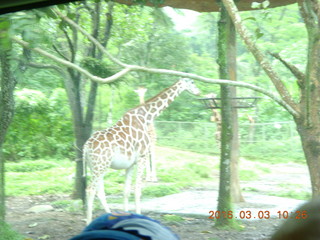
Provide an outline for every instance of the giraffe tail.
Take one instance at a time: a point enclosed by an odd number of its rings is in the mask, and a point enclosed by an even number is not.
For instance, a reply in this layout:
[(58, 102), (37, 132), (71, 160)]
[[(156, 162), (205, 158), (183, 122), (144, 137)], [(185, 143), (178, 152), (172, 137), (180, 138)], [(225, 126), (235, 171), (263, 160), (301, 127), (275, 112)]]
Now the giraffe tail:
[(86, 166), (87, 162), (87, 159), (88, 155), (86, 149), (85, 151), (84, 149), (82, 158), (83, 164), (83, 176), (84, 178), (87, 177), (87, 164)]

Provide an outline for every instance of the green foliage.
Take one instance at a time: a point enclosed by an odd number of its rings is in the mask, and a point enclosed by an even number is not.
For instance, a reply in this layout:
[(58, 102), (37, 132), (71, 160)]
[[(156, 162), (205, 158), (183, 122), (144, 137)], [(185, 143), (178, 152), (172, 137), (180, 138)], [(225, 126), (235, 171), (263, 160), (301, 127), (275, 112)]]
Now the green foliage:
[(8, 29), (10, 28), (10, 24), (11, 25), (9, 20), (8, 17), (4, 16), (0, 16), (0, 43), (1, 51), (11, 49), (11, 43), (10, 41)]
[(16, 110), (13, 122), (7, 136), (7, 140), (4, 146), (4, 152), (6, 157), (12, 160), (15, 160), (23, 158), (42, 158), (48, 156), (53, 157), (63, 158), (72, 156), (73, 141), (73, 137), (70, 113), (67, 105), (65, 93), (63, 89), (55, 89), (48, 97), (39, 91), (27, 89), (23, 89), (15, 92), (16, 100)]
[(0, 232), (1, 240), (21, 240), (25, 239), (25, 238), (13, 230), (12, 229), (9, 225), (1, 221), (0, 222)]
[(81, 61), (81, 65), (85, 68), (91, 73), (96, 76), (98, 76), (104, 78), (108, 77), (114, 74), (116, 72), (111, 71), (110, 68), (110, 63), (103, 61), (90, 57), (86, 57)]

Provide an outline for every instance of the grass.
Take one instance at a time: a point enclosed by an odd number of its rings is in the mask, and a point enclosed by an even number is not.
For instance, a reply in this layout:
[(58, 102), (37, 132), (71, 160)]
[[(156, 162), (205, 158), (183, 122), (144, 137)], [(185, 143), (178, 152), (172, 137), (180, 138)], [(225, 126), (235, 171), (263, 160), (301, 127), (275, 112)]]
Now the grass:
[(281, 197), (291, 198), (301, 200), (308, 200), (312, 197), (310, 192), (308, 191), (303, 190), (303, 185), (299, 184), (284, 184), (282, 183), (278, 185), (278, 186), (284, 189), (283, 191), (279, 192), (272, 192), (270, 195)]
[[(60, 160), (51, 159), (47, 160), (27, 160), (16, 163), (6, 163), (6, 192), (8, 196), (23, 196), (32, 195), (55, 194), (64, 194), (72, 192), (74, 180), (73, 176), (74, 170), (74, 163), (68, 160)], [(206, 155), (197, 154), (181, 151), (178, 154), (174, 151), (162, 154), (163, 152), (157, 154), (159, 166), (157, 169), (160, 184), (150, 186), (146, 186), (143, 190), (143, 196), (150, 197), (159, 197), (179, 192), (184, 188), (195, 186), (201, 182), (210, 178), (211, 171), (208, 167), (208, 162), (213, 160)], [(122, 195), (123, 191), (125, 177), (123, 171), (109, 170), (105, 177), (105, 190), (107, 195)]]
[(0, 222), (0, 239), (3, 240), (24, 240), (25, 238), (21, 235), (17, 233), (13, 230), (12, 229), (9, 225), (1, 221)]
[(7, 172), (6, 177), (6, 191), (7, 195), (12, 196), (38, 195), (47, 194), (56, 194), (69, 193), (72, 191), (73, 183), (73, 179), (69, 177), (72, 173), (73, 169), (71, 168), (58, 167), (47, 170), (31, 172), (27, 174), (22, 172)]
[(271, 192), (270, 195), (281, 197), (290, 198), (301, 200), (310, 200), (312, 196), (311, 197), (311, 193), (306, 191), (288, 190), (283, 190), (285, 191), (277, 192)]
[[(158, 184), (150, 184), (146, 183), (143, 189), (143, 196), (148, 198), (159, 197), (180, 192), (184, 189), (195, 187), (207, 186), (208, 182), (213, 183), (219, 181), (219, 158), (216, 156), (207, 155), (193, 152), (167, 148), (156, 147)], [(13, 196), (39, 195), (48, 194), (69, 194), (73, 191), (74, 181), (73, 177), (75, 164), (68, 160), (63, 160), (48, 159), (44, 160), (27, 160), (16, 163), (6, 163), (6, 195)], [(272, 164), (255, 161), (251, 161), (244, 159), (240, 159), (240, 170), (239, 174), (242, 181), (255, 181), (263, 175), (272, 172)], [(109, 198), (111, 202), (122, 202), (122, 198), (125, 175), (124, 171), (110, 170), (106, 173), (105, 180), (105, 186), (106, 196), (110, 195), (119, 196), (119, 198)], [(303, 199), (308, 197), (308, 193), (295, 192), (297, 188), (288, 188), (287, 183), (281, 192), (281, 196)], [(65, 203), (70, 210), (74, 209), (72, 203)], [(249, 191), (255, 191), (255, 189), (249, 189)], [(64, 203), (56, 203), (62, 205)]]
[(185, 221), (184, 218), (178, 215), (170, 214), (166, 214), (162, 216), (162, 220), (168, 223), (172, 223), (183, 222)]
[(180, 188), (174, 185), (168, 185), (160, 184), (162, 185), (153, 186), (149, 186), (145, 187), (142, 191), (142, 195), (146, 197), (160, 197), (173, 194), (180, 192)]

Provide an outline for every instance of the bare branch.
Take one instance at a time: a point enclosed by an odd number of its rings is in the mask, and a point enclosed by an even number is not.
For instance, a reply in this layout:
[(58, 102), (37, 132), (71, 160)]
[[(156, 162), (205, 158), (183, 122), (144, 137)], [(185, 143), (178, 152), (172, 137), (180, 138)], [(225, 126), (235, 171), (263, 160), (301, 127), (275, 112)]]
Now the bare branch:
[(59, 55), (64, 59), (68, 61), (69, 59), (61, 53), (59, 49), (53, 44), (52, 46), (53, 48), (58, 54)]
[(68, 33), (65, 28), (62, 28), (62, 30), (66, 37), (69, 47), (69, 48), (71, 52), (71, 61), (74, 62), (75, 60), (75, 52), (76, 52), (74, 48), (74, 46), (70, 37)]
[(59, 67), (54, 65), (46, 64), (42, 64), (33, 62), (29, 62), (24, 64), (33, 68), (44, 69), (52, 69), (58, 72), (63, 75), (65, 74), (63, 70)]
[(270, 53), (270, 55), (277, 59), (282, 63), (284, 64), (286, 68), (288, 68), (291, 72), (297, 79), (298, 84), (302, 90), (304, 88), (305, 74), (299, 70), (296, 66), (290, 63), (289, 63), (285, 60), (277, 53)]
[(100, 42), (99, 42), (92, 36), (88, 33), (86, 31), (73, 21), (56, 9), (52, 10), (61, 18), (73, 27), (79, 31), (85, 36), (93, 43), (96, 45), (99, 50), (103, 53), (111, 60), (122, 67), (127, 68), (129, 65), (126, 64), (114, 57), (104, 48)]
[(92, 75), (92, 74), (75, 64), (55, 56), (39, 48), (31, 48), (29, 43), (26, 42), (15, 37), (11, 37), (13, 41), (23, 46), (24, 47), (36, 52), (57, 62), (63, 65), (73, 69), (83, 74), (92, 80), (101, 83), (109, 83), (114, 81), (132, 71), (141, 71), (158, 74), (163, 74), (176, 76), (181, 77), (189, 78), (212, 84), (219, 84), (243, 87), (259, 92), (269, 97), (282, 106), (293, 116), (298, 116), (298, 113), (289, 105), (284, 101), (271, 92), (263, 88), (250, 84), (243, 82), (227, 80), (219, 79), (213, 79), (201, 76), (194, 74), (177, 71), (164, 69), (160, 69), (150, 68), (133, 65), (125, 65), (126, 67), (124, 69), (110, 77), (104, 78)]
[(298, 112), (298, 105), (294, 101), (291, 95), (283, 83), (278, 75), (274, 70), (271, 65), (267, 60), (263, 53), (259, 50), (256, 44), (252, 39), (246, 28), (243, 24), (237, 8), (233, 0), (222, 0), (222, 1), (228, 12), (239, 34), (247, 46), (250, 51), (254, 56), (269, 77), (279, 93), (281, 97), (285, 102)]

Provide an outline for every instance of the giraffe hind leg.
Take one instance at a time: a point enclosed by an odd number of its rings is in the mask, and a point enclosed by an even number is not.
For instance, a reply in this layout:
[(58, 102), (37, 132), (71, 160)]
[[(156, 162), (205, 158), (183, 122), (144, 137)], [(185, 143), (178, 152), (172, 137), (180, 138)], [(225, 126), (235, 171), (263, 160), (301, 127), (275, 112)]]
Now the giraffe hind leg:
[(92, 221), (92, 217), (93, 207), (94, 200), (96, 193), (96, 187), (91, 183), (89, 187), (87, 188), (86, 193), (86, 217), (87, 225)]
[(129, 199), (131, 192), (132, 177), (134, 166), (129, 167), (131, 168), (126, 169), (125, 183), (124, 192), (124, 211), (128, 211), (129, 209)]
[(103, 207), (107, 213), (110, 213), (111, 212), (106, 200), (106, 197), (104, 189), (104, 183), (103, 178), (100, 178), (98, 182), (98, 184), (97, 195)]
[(135, 187), (135, 199), (136, 213), (141, 214), (141, 197), (142, 185), (142, 181), (145, 165), (148, 162), (145, 156), (141, 157), (137, 164), (136, 178)]

